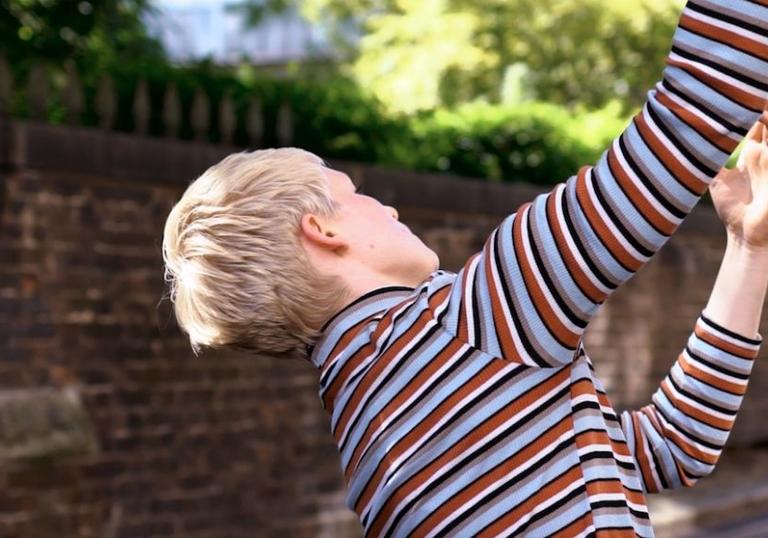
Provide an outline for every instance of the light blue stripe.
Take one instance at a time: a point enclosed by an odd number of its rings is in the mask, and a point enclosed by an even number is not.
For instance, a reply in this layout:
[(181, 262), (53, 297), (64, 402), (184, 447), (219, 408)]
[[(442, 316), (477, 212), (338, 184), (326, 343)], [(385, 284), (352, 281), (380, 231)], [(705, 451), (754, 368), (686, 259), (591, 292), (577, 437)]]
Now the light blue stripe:
[[(586, 243), (587, 255), (596, 258), (595, 262), (598, 267), (603, 267), (607, 271), (609, 280), (616, 283), (624, 282), (634, 274), (621, 266), (613, 257), (594, 231), (581, 208), (576, 196), (576, 175), (567, 182), (566, 193), (570, 217), (573, 225), (577, 232), (577, 239)], [(590, 311), (591, 316), (596, 312), (598, 305), (595, 305)]]
[[(401, 485), (464, 438), (474, 429), (506, 405), (517, 400), (534, 386), (550, 378), (557, 371), (550, 369), (528, 369), (523, 378), (518, 377), (501, 391), (497, 391), (491, 400), (486, 400), (481, 406), (475, 406), (471, 412), (462, 416), (461, 420), (453, 423), (448, 430), (442, 432), (438, 440), (425, 447), (421, 447), (393, 476), (383, 492), (372, 506), (372, 517), (378, 512), (388, 497), (387, 493), (395, 490)], [(541, 434), (541, 429), (533, 424), (530, 431), (515, 438), (522, 444), (526, 444)], [(562, 404), (559, 408), (552, 408), (550, 414), (562, 418), (568, 411), (566, 404)], [(563, 398), (568, 399), (567, 394)]]
[(568, 364), (573, 358), (574, 350), (560, 344), (550, 333), (537, 311), (527, 290), (517, 258), (518, 254), (524, 256), (523, 252), (515, 252), (512, 239), (512, 218), (506, 220), (501, 231), (501, 258), (507, 261), (505, 271), (510, 280), (511, 291), (517, 312), (524, 318), (523, 325), (527, 325), (526, 334), (530, 340), (534, 343), (534, 347), (547, 362), (553, 364)]
[(347, 437), (345, 449), (341, 454), (343, 465), (345, 469), (367, 427), (383, 410), (388, 404), (394, 400), (421, 371), (429, 365), (428, 359), (435, 358), (438, 353), (448, 345), (453, 338), (448, 332), (438, 331), (429, 346), (421, 348), (416, 355), (411, 357), (406, 365), (402, 366), (395, 376), (385, 386), (380, 389), (378, 394), (367, 402), (362, 413), (357, 419), (355, 427)]
[[(534, 218), (529, 221), (534, 231), (534, 237), (540, 240), (539, 251), (543, 259), (552, 269), (549, 275), (552, 280), (556, 281), (562, 289), (563, 293), (576, 308), (575, 314), (582, 319), (588, 318), (589, 314), (594, 307), (594, 303), (585, 295), (580, 290), (572, 276), (571, 271), (565, 264), (547, 219), (546, 205), (550, 196), (555, 197), (554, 191), (546, 196), (540, 196), (536, 198), (532, 207), (533, 212), (529, 216)], [(551, 290), (553, 295), (561, 294), (556, 288)]]
[[(478, 355), (477, 360), (463, 362), (463, 366), (448, 383), (444, 383), (441, 387), (428, 398), (422, 402), (422, 406), (406, 421), (389, 431), (387, 435), (373, 446), (361, 463), (351, 482), (348, 492), (351, 499), (357, 499), (361, 493), (363, 488), (375, 471), (377, 466), (386, 460), (386, 455), (397, 443), (420, 423), (425, 420), (432, 411), (445, 400), (473, 378), (486, 364)], [(469, 425), (464, 427), (469, 429)]]
[[(436, 509), (446, 503), (463, 489), (476, 481), (485, 473), (516, 454), (528, 444), (534, 441), (548, 429), (556, 424), (563, 418), (556, 413), (542, 415), (541, 419), (535, 424), (534, 431), (515, 438), (514, 447), (506, 443), (501, 443), (494, 448), (492, 452), (484, 453), (480, 459), (474, 461), (472, 465), (462, 468), (461, 473), (428, 496), (421, 495), (420, 506), (430, 506)], [(396, 536), (406, 536), (425, 519), (431, 515), (430, 509), (420, 512), (420, 517), (411, 517), (397, 528)]]
[[(629, 221), (634, 228), (634, 235), (640, 239), (640, 243), (655, 251), (665, 244), (669, 238), (655, 230), (646, 218), (634, 205), (619, 186), (608, 165), (608, 160), (601, 160), (597, 169), (597, 175), (601, 180), (600, 187), (607, 199), (613, 202), (614, 211)], [(611, 181), (604, 180), (610, 176)]]

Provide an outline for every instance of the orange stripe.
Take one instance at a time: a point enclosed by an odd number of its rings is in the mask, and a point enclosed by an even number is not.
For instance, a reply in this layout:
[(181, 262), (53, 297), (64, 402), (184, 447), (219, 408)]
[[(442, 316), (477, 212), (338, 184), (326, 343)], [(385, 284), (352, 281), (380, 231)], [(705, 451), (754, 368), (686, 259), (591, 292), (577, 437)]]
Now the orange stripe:
[(449, 413), (456, 408), (459, 402), (496, 374), (501, 369), (507, 366), (503, 361), (492, 361), (486, 365), (478, 373), (442, 402), (426, 417), (415, 426), (413, 430), (403, 437), (387, 452), (386, 461), (379, 462), (375, 472), (356, 504), (355, 509), (359, 514), (368, 503), (390, 463), (398, 458), (409, 448), (425, 435), (432, 428)]
[(550, 535), (551, 538), (566, 538), (576, 536), (582, 533), (594, 524), (591, 512), (588, 512), (561, 530), (554, 534)]
[[(538, 271), (534, 271), (530, 261), (525, 252), (523, 240), (522, 222), (525, 214), (530, 219), (530, 210), (531, 204), (529, 203), (519, 210), (513, 224), (513, 243), (521, 272), (527, 289), (536, 309), (547, 327), (558, 340), (569, 347), (575, 349), (580, 339), (580, 335), (573, 333), (563, 324), (549, 304), (535, 276)], [(551, 293), (559, 293), (556, 289)]]
[(657, 493), (659, 489), (655, 482), (646, 450), (644, 432), (642, 431), (640, 422), (636, 412), (632, 412), (630, 416), (632, 421), (635, 435), (635, 458), (639, 466), (646, 486), (646, 490), (651, 493)]
[(687, 109), (679, 105), (675, 102), (662, 90), (657, 93), (657, 98), (663, 105), (671, 110), (677, 115), (679, 119), (687, 124), (711, 143), (723, 152), (727, 154), (731, 154), (739, 143), (731, 138), (700, 118)]
[(413, 536), (420, 536), (425, 535), (451, 514), (457, 511), (474, 497), (498, 480), (508, 476), (525, 463), (541, 453), (543, 448), (553, 443), (562, 435), (571, 430), (571, 417), (566, 417), (560, 422), (531, 444), (474, 481), (434, 512), (413, 531)]
[(678, 362), (685, 373), (699, 380), (724, 391), (739, 395), (744, 395), (748, 386), (730, 382), (700, 369), (686, 358), (682, 353), (678, 358)]
[(751, 54), (764, 60), (768, 57), (765, 46), (748, 38), (744, 35), (695, 19), (686, 14), (682, 14), (679, 25), (683, 28), (703, 34), (709, 38), (718, 40), (732, 47)]
[[(486, 240), (484, 259), (484, 266), (491, 305), (494, 329), (501, 348), (503, 357), (508, 360), (523, 363), (525, 362), (518, 352), (511, 335), (514, 328), (508, 324), (503, 311), (502, 301), (505, 300), (501, 289), (498, 289), (492, 270), (492, 265), (496, 265), (491, 252), (493, 238), (493, 234)], [(501, 272), (501, 268), (498, 268), (499, 275), (499, 279), (503, 280), (504, 276)], [(508, 308), (513, 311), (513, 305), (509, 303)], [(501, 233), (500, 229), (497, 233)]]
[(547, 203), (547, 212), (550, 226), (558, 246), (558, 251), (562, 256), (567, 269), (574, 279), (581, 290), (589, 299), (593, 303), (598, 304), (605, 300), (607, 294), (598, 289), (591, 281), (580, 266), (567, 242), (563, 231), (557, 218), (556, 197), (553, 192), (548, 198)]
[(582, 477), (580, 468), (577, 466), (539, 490), (536, 495), (528, 498), (514, 509), (498, 519), (491, 525), (485, 528), (478, 536), (489, 538), (497, 536), (517, 523), (525, 516), (532, 513), (536, 508), (567, 488)]
[(695, 327), (695, 333), (697, 337), (715, 347), (744, 359), (753, 360), (758, 354), (758, 350), (742, 347), (722, 339), (697, 323)]
[[(372, 341), (364, 346), (356, 353), (348, 359), (323, 395), (323, 403), (325, 408), (330, 410), (338, 392), (345, 383), (349, 375), (359, 364), (362, 359), (368, 354), (373, 351), (374, 345)], [(375, 315), (363, 320), (349, 329), (342, 337), (332, 351), (328, 356), (331, 357), (335, 356), (339, 349), (346, 347), (354, 338), (358, 336), (359, 332)], [(384, 325), (386, 328), (392, 321), (391, 317), (386, 317), (380, 320), (377, 326)], [(323, 365), (322, 372), (325, 372), (330, 366), (332, 362), (328, 361)]]
[(761, 96), (753, 94), (730, 85), (726, 82), (713, 76), (708, 74), (702, 70), (686, 61), (668, 59), (667, 64), (673, 66), (678, 67), (688, 72), (698, 79), (732, 100), (755, 111), (759, 111), (763, 109), (765, 102)]
[[(708, 184), (697, 177), (669, 150), (669, 143), (660, 140), (654, 131), (648, 124), (642, 112), (636, 116), (636, 125), (643, 141), (650, 148), (652, 152), (664, 165), (673, 175), (678, 182), (684, 185), (690, 190), (700, 196), (707, 190)], [(675, 103), (671, 103), (670, 110), (674, 113), (679, 113), (682, 108)]]
[(731, 429), (734, 422), (734, 419), (722, 419), (706, 413), (677, 398), (672, 391), (666, 378), (661, 384), (660, 387), (670, 401), (685, 414), (694, 418), (703, 423), (716, 428), (727, 430)]
[(576, 192), (582, 208), (593, 230), (611, 254), (613, 258), (619, 261), (624, 267), (633, 272), (637, 271), (642, 265), (640, 261), (631, 256), (627, 250), (619, 243), (617, 239), (609, 229), (598, 212), (588, 192), (586, 184), (587, 182), (586, 177), (589, 167), (583, 167), (579, 172), (576, 184)]
[[(333, 433), (337, 443), (341, 442), (342, 435), (353, 415), (356, 407), (354, 403), (360, 402), (365, 394), (380, 378), (381, 374), (390, 364), (401, 351), (415, 339), (417, 334), (423, 330), (429, 323), (434, 323), (434, 317), (430, 308), (421, 312), (417, 320), (384, 351), (378, 357), (355, 388), (350, 398), (350, 403), (344, 409), (334, 429)], [(449, 288), (447, 287), (434, 294), (430, 299), (430, 302), (439, 295), (445, 296)], [(371, 343), (376, 341), (381, 332), (377, 328), (371, 338)], [(393, 316), (396, 309), (391, 309), (388, 316)]]
[(415, 377), (384, 407), (368, 425), (362, 437), (358, 443), (346, 469), (345, 474), (348, 482), (353, 472), (357, 467), (362, 454), (376, 430), (406, 401), (416, 392), (426, 384), (430, 377), (444, 365), (446, 360), (460, 349), (463, 345), (458, 339), (452, 339), (448, 345)]
[(626, 170), (620, 165), (615, 151), (611, 149), (608, 154), (608, 162), (611, 172), (627, 196), (643, 216), (651, 222), (653, 226), (667, 236), (669, 236), (677, 229), (677, 224), (669, 220), (658, 211), (640, 191), (638, 187), (635, 183), (629, 176)]
[[(425, 483), (442, 467), (454, 459), (464, 451), (503, 423), (516, 413), (540, 399), (548, 392), (567, 379), (570, 374), (569, 369), (562, 369), (550, 378), (498, 411), (484, 422), (476, 427), (468, 434), (425, 467), (419, 471), (392, 493), (372, 523), (370, 528), (373, 535), (378, 535), (386, 521), (394, 511), (399, 502)], [(369, 487), (356, 505), (356, 510), (360, 513), (370, 497), (369, 492), (382, 478), (378, 468), (375, 476), (369, 483)], [(414, 443), (406, 437), (398, 443), (397, 447), (408, 447)], [(544, 447), (540, 442), (535, 444), (540, 451)], [(388, 453), (388, 459), (395, 459), (400, 454), (396, 454), (390, 457)], [(455, 404), (448, 408), (455, 409)], [(402, 448), (398, 452), (403, 452)]]

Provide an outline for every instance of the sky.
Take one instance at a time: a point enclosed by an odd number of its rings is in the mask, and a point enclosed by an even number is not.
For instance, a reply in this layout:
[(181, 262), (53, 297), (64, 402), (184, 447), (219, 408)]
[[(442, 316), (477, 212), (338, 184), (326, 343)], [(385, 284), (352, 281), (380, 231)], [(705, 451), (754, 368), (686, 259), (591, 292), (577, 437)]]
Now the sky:
[(253, 63), (279, 63), (307, 56), (313, 50), (327, 51), (327, 42), (320, 31), (295, 14), (269, 18), (256, 29), (244, 29), (242, 23), (242, 18), (239, 14), (226, 11), (225, 6), (236, 0), (155, 0), (154, 4), (160, 12), (158, 17), (147, 21), (150, 30), (161, 38), (172, 58), (180, 61), (211, 56), (220, 63), (237, 63), (241, 56), (246, 55)]

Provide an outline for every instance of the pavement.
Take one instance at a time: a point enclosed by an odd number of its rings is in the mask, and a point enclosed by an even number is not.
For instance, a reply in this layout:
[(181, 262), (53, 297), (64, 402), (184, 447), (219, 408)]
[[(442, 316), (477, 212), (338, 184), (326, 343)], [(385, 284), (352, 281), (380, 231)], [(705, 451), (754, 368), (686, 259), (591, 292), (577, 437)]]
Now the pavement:
[(752, 448), (730, 448), (726, 446), (721, 458), (712, 474), (702, 479), (692, 487), (647, 496), (652, 525), (658, 538), (768, 538), (768, 447)]

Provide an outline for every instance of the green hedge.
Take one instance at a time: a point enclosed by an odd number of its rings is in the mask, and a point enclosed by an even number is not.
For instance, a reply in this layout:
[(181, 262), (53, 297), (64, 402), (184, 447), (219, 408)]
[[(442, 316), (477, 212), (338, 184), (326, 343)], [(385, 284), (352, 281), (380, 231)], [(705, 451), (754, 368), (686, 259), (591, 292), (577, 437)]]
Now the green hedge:
[[(268, 77), (251, 68), (227, 69), (206, 62), (190, 67), (176, 67), (160, 62), (127, 62), (107, 70), (115, 83), (118, 107), (115, 129), (128, 132), (134, 129), (131, 109), (136, 85), (141, 78), (148, 81), (151, 107), (149, 133), (161, 137), (165, 130), (162, 120), (164, 91), (169, 82), (176, 83), (181, 101), (183, 122), (180, 127), (179, 137), (190, 140), (193, 135), (188, 118), (195, 90), (202, 87), (210, 99), (212, 125), (218, 125), (218, 105), (225, 92), (232, 95), (238, 120), (234, 141), (236, 145), (249, 146), (245, 120), (248, 103), (255, 95), (264, 106), (264, 147), (277, 145), (276, 128), (277, 112), (281, 104), (288, 103), (293, 111), (294, 135), (293, 144), (314, 152), (323, 157), (379, 163), (426, 171), (437, 171), (492, 180), (523, 181), (547, 185), (564, 180), (582, 165), (594, 162), (600, 153), (628, 121), (620, 115), (618, 102), (600, 111), (573, 112), (553, 104), (529, 103), (508, 107), (479, 103), (466, 104), (453, 110), (442, 109), (415, 117), (389, 117), (378, 102), (352, 81), (340, 75), (318, 76), (303, 74), (285, 78)], [(89, 71), (87, 65), (81, 65), (86, 107), (81, 122), (90, 126), (98, 123), (94, 105), (95, 89), (102, 72)], [(55, 122), (63, 120), (63, 110), (54, 97), (49, 118)], [(222, 136), (214, 126), (207, 137), (212, 142), (219, 142)], [(51, 82), (62, 81), (54, 69)], [(26, 110), (19, 104), (17, 114), (24, 115)]]

